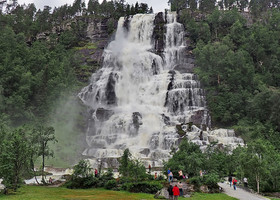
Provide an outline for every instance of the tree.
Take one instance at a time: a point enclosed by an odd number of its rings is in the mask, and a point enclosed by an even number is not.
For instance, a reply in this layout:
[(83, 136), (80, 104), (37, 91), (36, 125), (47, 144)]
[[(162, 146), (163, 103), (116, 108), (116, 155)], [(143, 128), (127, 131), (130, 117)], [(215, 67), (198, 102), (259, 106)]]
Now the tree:
[[(240, 164), (244, 172), (244, 176), (248, 177), (249, 183), (250, 184), (256, 188), (257, 192), (264, 191), (264, 187), (261, 185), (266, 185), (264, 184), (260, 184), (267, 182), (270, 177), (270, 173), (273, 172), (278, 169), (279, 171), (279, 154), (275, 149), (269, 142), (260, 139), (257, 139), (257, 140), (249, 143), (248, 145), (240, 155)], [(273, 181), (275, 186), (275, 181), (279, 180), (279, 175), (276, 175), (275, 179)]]
[[(170, 169), (175, 172), (176, 171), (182, 170), (183, 172), (188, 173), (190, 177), (192, 177), (198, 175), (200, 170), (205, 168), (204, 167), (205, 155), (202, 153), (198, 145), (188, 141), (187, 139), (183, 139), (180, 144), (179, 149), (173, 156), (164, 166), (166, 172), (168, 168), (172, 168)], [(174, 173), (174, 176), (177, 177), (177, 173)]]
[(122, 174), (124, 176), (128, 176), (129, 172), (128, 170), (129, 166), (129, 163), (131, 158), (131, 154), (129, 150), (130, 149), (125, 149), (123, 154), (120, 160), (120, 165), (119, 170), (120, 174)]
[(74, 169), (73, 175), (72, 175), (74, 179), (79, 177), (84, 178), (92, 177), (93, 173), (92, 172), (93, 168), (90, 167), (90, 164), (88, 160), (80, 160), (78, 164), (74, 166), (73, 171)]
[(88, 3), (88, 11), (90, 14), (94, 14), (98, 15), (100, 12), (100, 5), (98, 0), (89, 0)]
[(215, 9), (215, 5), (216, 1), (214, 0), (200, 0), (199, 9), (204, 12), (211, 12)]
[(44, 173), (45, 161), (46, 158), (51, 156), (52, 158), (54, 155), (53, 150), (51, 150), (49, 146), (49, 142), (53, 142), (54, 143), (58, 141), (55, 138), (55, 131), (53, 127), (49, 127), (39, 126), (38, 127), (34, 129), (33, 133), (35, 136), (35, 140), (37, 145), (38, 151), (38, 156), (42, 156), (42, 171), (41, 173), (42, 177), (42, 181), (45, 185)]
[(26, 134), (23, 129), (19, 128), (14, 130), (10, 132), (1, 130), (0, 134), (4, 134), (4, 137), (0, 144), (0, 148), (1, 152), (0, 157), (0, 175), (3, 179), (3, 184), (9, 189), (13, 189), (15, 192), (22, 182), (23, 177), (30, 169), (29, 160), (30, 148), (32, 144), (29, 141)]
[(131, 158), (132, 156), (128, 149), (125, 149), (125, 150), (122, 157), (120, 159), (120, 164), (119, 171), (122, 176), (127, 177), (138, 180), (142, 180), (147, 176), (146, 174), (146, 170), (144, 166), (141, 161), (134, 159)]
[(145, 3), (140, 3), (139, 9), (139, 13), (144, 13), (142, 14), (148, 13), (149, 9), (147, 4)]

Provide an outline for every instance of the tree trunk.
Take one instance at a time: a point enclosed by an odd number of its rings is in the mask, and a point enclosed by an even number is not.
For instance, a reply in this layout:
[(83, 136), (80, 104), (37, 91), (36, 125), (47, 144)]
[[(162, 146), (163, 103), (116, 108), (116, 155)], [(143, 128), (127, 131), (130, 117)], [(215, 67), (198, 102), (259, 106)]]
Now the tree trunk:
[(43, 151), (42, 156), (42, 180), (43, 184), (46, 184), (44, 177), (44, 173), (45, 159), (45, 152), (44, 154), (45, 150), (45, 144), (43, 143), (42, 151), (43, 149), (42, 153)]
[(34, 167), (35, 169), (33, 160), (31, 157), (31, 166), (35, 180), (38, 185), (39, 185), (39, 183), (37, 179), (35, 170)]
[(257, 189), (257, 193), (259, 193), (259, 192), (260, 186), (259, 188), (260, 184), (260, 179), (258, 174), (256, 175)]

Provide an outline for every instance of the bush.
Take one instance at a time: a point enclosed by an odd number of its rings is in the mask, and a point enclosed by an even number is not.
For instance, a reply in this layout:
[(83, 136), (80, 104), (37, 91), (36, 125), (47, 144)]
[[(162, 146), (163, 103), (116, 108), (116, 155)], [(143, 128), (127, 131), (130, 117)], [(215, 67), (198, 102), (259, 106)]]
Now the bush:
[(163, 188), (163, 185), (161, 183), (157, 182), (151, 182), (143, 181), (145, 182), (128, 183), (124, 184), (122, 188), (123, 189), (125, 189), (130, 192), (141, 193), (141, 192), (146, 193), (155, 194), (155, 193)]
[(72, 177), (69, 181), (68, 180), (65, 184), (66, 187), (70, 189), (85, 188), (97, 187), (99, 181), (98, 180), (98, 179), (93, 176), (89, 176), (87, 177), (74, 177), (76, 178)]
[(105, 188), (110, 190), (111, 189), (116, 188), (117, 187), (117, 183), (116, 180), (109, 180), (109, 181), (105, 183)]
[(194, 177), (193, 177), (189, 179), (189, 183), (192, 184), (197, 188), (199, 188), (202, 184), (202, 177), (196, 176)]
[(163, 175), (159, 175), (157, 178), (158, 181), (165, 180), (164, 176)]
[(217, 184), (219, 181), (219, 176), (215, 173), (211, 173), (206, 175), (203, 177), (203, 184), (207, 185), (210, 189), (217, 188), (218, 188), (218, 184)]
[(123, 177), (120, 177), (118, 182), (121, 184), (123, 184), (127, 183), (134, 182), (134, 178), (130, 177), (126, 177), (122, 176)]
[(106, 185), (108, 181), (114, 180), (115, 181), (115, 179), (114, 179), (112, 169), (108, 169), (108, 171), (106, 173), (102, 174), (98, 180), (99, 180), (97, 184), (97, 187), (105, 187), (105, 185)]

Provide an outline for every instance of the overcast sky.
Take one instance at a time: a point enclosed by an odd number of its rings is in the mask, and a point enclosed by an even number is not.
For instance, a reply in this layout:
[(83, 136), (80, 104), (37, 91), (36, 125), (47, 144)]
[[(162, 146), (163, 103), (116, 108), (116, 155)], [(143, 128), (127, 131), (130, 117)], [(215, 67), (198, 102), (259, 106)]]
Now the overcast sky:
[[(37, 9), (43, 9), (45, 5), (47, 5), (53, 8), (56, 7), (66, 4), (70, 5), (73, 4), (74, 0), (46, 0), (48, 1), (42, 0), (18, 0), (18, 3), (22, 5), (23, 4), (25, 3), (27, 5), (30, 3), (34, 3)], [(168, 0), (131, 0), (126, 0), (127, 3), (132, 4), (132, 3), (134, 4), (138, 1), (138, 3), (147, 3), (148, 5), (153, 7), (154, 12), (157, 12), (164, 11), (165, 8), (168, 8), (168, 3), (167, 5)], [(102, 2), (102, 0), (99, 0), (99, 2)], [(87, 2), (89, 0), (86, 0), (86, 4)]]

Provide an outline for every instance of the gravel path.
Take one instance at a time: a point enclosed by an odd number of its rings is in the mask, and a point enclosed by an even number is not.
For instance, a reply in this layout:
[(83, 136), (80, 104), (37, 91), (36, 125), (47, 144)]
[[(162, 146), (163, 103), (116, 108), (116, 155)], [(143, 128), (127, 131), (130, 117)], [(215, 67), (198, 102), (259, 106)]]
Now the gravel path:
[(237, 188), (236, 190), (233, 189), (233, 185), (231, 188), (226, 182), (222, 183), (218, 183), (220, 184), (218, 185), (224, 189), (224, 193), (228, 195), (229, 196), (236, 198), (240, 200), (269, 200), (269, 199), (264, 197), (260, 195), (254, 194), (244, 190), (238, 187)]

